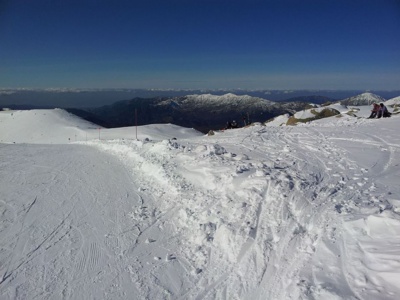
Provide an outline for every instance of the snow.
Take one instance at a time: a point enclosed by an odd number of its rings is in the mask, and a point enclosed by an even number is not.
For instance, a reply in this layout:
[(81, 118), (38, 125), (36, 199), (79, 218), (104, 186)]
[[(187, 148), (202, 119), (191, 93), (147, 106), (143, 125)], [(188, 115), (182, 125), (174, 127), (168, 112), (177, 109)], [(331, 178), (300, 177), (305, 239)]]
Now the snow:
[(386, 106), (400, 105), (400, 96), (398, 97), (397, 97), (387, 100), (385, 103)]
[[(50, 110), (0, 111), (0, 142), (7, 143), (56, 144), (64, 144), (77, 141), (85, 141), (95, 139), (108, 139), (117, 137), (136, 138), (136, 127), (107, 129), (95, 124), (86, 121), (61, 109)], [(182, 138), (201, 134), (192, 129), (183, 128), (172, 124), (164, 124), (163, 126), (155, 125), (151, 125), (143, 127), (138, 126), (138, 138), (142, 139), (151, 138), (155, 139), (174, 138)]]
[(234, 103), (237, 105), (240, 104), (247, 104), (251, 103), (257, 107), (268, 106), (275, 104), (276, 102), (264, 99), (264, 98), (255, 97), (247, 95), (236, 95), (232, 93), (228, 93), (223, 95), (203, 94), (198, 94), (190, 95), (186, 95), (187, 101), (194, 102), (201, 102), (203, 106), (205, 101), (211, 104), (227, 105)]
[(272, 119), (267, 121), (266, 125), (270, 127), (285, 126), (287, 122), (290, 117), (290, 115), (289, 114), (285, 114), (276, 117)]
[(104, 129), (59, 110), (6, 111), (0, 114), (0, 299), (311, 299), (400, 299), (400, 188), (398, 184), (400, 157), (399, 114), (386, 119), (366, 119), (372, 107), (357, 107), (358, 118), (346, 114), (295, 126), (266, 126), (259, 124), (245, 128), (227, 130), (208, 137), (193, 130), (172, 125), (150, 125), (137, 128)]
[[(347, 124), (360, 123), (364, 122), (363, 119), (367, 118), (371, 115), (372, 106), (345, 106), (338, 103), (329, 105), (317, 107), (309, 109), (296, 112), (293, 117), (300, 121), (307, 121), (306, 126), (326, 126), (330, 127), (334, 124)], [(289, 113), (284, 115), (278, 116), (271, 120), (269, 120), (264, 124), (268, 127), (275, 127), (286, 126), (290, 117)], [(315, 117), (315, 115), (325, 109), (332, 109), (337, 111), (341, 114), (339, 115), (328, 118), (319, 120), (315, 120), (310, 123), (308, 119)], [(389, 112), (394, 112), (394, 109), (390, 107), (391, 103), (397, 103), (392, 101), (392, 102), (387, 103)], [(295, 126), (304, 126), (304, 123), (299, 122)], [(359, 119), (354, 121), (354, 117)], [(396, 98), (392, 99), (392, 100), (396, 101)]]
[(339, 101), (343, 104), (360, 106), (369, 105), (376, 103), (385, 102), (385, 99), (375, 94), (374, 94), (367, 92), (368, 93), (364, 93)]

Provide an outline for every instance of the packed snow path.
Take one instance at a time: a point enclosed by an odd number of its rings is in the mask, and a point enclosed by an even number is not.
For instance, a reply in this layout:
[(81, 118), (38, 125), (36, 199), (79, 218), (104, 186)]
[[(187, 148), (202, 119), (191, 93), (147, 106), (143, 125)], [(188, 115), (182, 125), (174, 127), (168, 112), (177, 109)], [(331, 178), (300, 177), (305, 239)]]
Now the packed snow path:
[(1, 246), (0, 293), (1, 299), (28, 298), (107, 299), (398, 299), (400, 295), (398, 284), (400, 277), (400, 189), (398, 185), (400, 157), (400, 137), (397, 132), (398, 118), (385, 120), (363, 120), (345, 119), (332, 125), (319, 123), (296, 127), (276, 127), (254, 126), (243, 129), (226, 131), (215, 135), (183, 139), (139, 140), (118, 139), (57, 146), (35, 145), (1, 145), (1, 187), (1, 215), (0, 240)]
[(132, 182), (124, 166), (112, 156), (97, 151), (87, 146), (77, 145), (1, 145), (0, 183), (2, 187), (0, 200), (1, 226), (1, 272), (0, 299), (16, 299), (55, 298), (76, 299), (125, 298), (129, 295), (139, 295), (127, 269), (129, 262), (124, 252), (136, 242), (138, 220), (131, 214), (141, 203), (141, 196)]

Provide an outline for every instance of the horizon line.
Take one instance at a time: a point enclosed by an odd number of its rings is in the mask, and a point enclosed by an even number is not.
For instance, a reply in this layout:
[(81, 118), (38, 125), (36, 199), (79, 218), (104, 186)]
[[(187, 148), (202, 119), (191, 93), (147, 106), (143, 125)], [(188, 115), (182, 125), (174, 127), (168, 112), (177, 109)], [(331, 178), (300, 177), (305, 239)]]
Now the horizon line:
[(216, 91), (286, 91), (284, 92), (293, 91), (363, 91), (367, 92), (376, 91), (384, 91), (389, 92), (400, 91), (400, 89), (359, 89), (355, 88), (351, 89), (335, 89), (313, 88), (296, 89), (286, 88), (275, 89), (273, 88), (247, 89), (243, 88), (151, 88), (129, 87), (117, 87), (95, 88), (63, 87), (48, 87), (44, 88), (28, 87), (0, 87), (0, 91), (10, 90), (21, 91), (36, 91), (59, 92), (82, 91), (131, 91), (135, 90), (156, 91), (195, 91), (199, 90)]

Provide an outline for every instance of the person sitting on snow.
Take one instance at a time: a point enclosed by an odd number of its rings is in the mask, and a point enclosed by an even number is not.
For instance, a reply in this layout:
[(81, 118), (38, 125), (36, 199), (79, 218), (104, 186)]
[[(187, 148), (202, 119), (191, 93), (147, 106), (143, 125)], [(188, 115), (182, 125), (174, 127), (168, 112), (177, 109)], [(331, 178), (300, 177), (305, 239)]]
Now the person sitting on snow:
[(374, 102), (373, 105), (373, 109), (371, 111), (371, 116), (370, 114), (369, 118), (375, 118), (377, 115), (380, 109), (380, 105), (378, 105), (378, 104)]
[(391, 115), (391, 114), (388, 110), (386, 106), (382, 103), (380, 103), (380, 108), (378, 112), (378, 118), (385, 117), (383, 118), (390, 117)]
[(234, 119), (231, 124), (231, 128), (238, 128), (238, 125)]

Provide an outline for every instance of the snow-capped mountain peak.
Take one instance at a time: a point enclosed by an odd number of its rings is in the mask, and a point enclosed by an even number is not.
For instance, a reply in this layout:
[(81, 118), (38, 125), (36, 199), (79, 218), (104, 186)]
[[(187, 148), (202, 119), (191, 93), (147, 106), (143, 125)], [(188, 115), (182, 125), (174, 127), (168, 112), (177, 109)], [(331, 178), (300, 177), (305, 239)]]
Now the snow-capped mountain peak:
[(261, 98), (247, 95), (237, 95), (232, 93), (228, 93), (223, 95), (203, 94), (199, 94), (187, 95), (185, 98), (190, 101), (206, 101), (210, 103), (216, 102), (219, 104), (228, 102), (228, 103), (232, 104), (232, 102), (242, 103), (257, 102), (262, 102), (265, 104), (274, 104), (275, 102)]
[(370, 105), (375, 102), (376, 103), (385, 102), (386, 100), (380, 96), (377, 95), (369, 92), (367, 92), (351, 97), (350, 97), (340, 101), (341, 105), (351, 105), (355, 106)]

